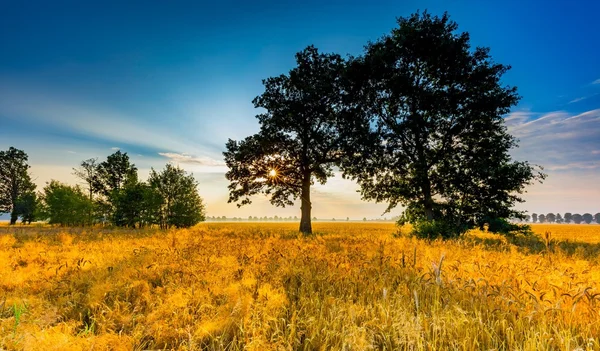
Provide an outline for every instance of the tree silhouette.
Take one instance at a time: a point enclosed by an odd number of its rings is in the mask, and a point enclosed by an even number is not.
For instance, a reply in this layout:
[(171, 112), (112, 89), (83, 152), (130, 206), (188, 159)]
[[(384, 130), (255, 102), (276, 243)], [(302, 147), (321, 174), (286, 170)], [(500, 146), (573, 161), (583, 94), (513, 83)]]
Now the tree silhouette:
[(544, 214), (540, 214), (538, 217), (539, 224), (540, 223), (545, 223), (546, 221), (546, 216)]
[(573, 214), (572, 217), (573, 222), (576, 224), (580, 224), (583, 220), (582, 216), (579, 214)]
[(266, 110), (257, 116), (260, 126), (260, 132), (241, 141), (229, 140), (226, 145), (225, 161), (230, 170), (225, 174), (229, 182), (229, 202), (238, 202), (238, 206), (251, 203), (250, 196), (261, 193), (270, 195), (270, 201), (273, 205), (284, 207), (293, 204), (296, 199), (301, 199), (301, 217), (299, 230), (304, 233), (312, 233), (310, 189), (315, 180), (323, 185), (332, 174), (333, 166), (337, 164), (341, 156), (340, 149), (345, 140), (340, 130), (345, 124), (341, 118), (343, 109), (342, 102), (343, 95), (341, 79), (346, 62), (337, 54), (320, 54), (315, 47), (310, 46), (296, 54), (296, 66), (288, 74), (269, 78), (263, 81), (265, 91), (253, 100), (254, 106)]
[(551, 213), (548, 213), (546, 216), (546, 221), (549, 223), (554, 223), (556, 221), (556, 217), (555, 214)]
[(11, 213), (10, 220), (11, 225), (15, 224), (20, 214), (18, 203), (24, 201), (24, 196), (30, 197), (35, 190), (36, 186), (32, 181), (29, 173), (28, 156), (24, 151), (11, 147), (6, 151), (0, 151), (0, 213)]
[(593, 216), (589, 213), (586, 213), (582, 215), (582, 220), (587, 224), (591, 224), (593, 220)]
[(573, 217), (572, 213), (568, 212), (564, 214), (564, 219), (565, 223), (571, 223), (573, 221)]
[(556, 216), (556, 222), (559, 223), (563, 223), (564, 221), (560, 213), (557, 213)]
[(476, 48), (471, 51), (469, 33), (456, 33), (457, 25), (445, 13), (441, 18), (417, 13), (408, 18), (398, 18), (398, 26), (388, 35), (368, 45), (364, 56), (351, 62), (349, 76), (361, 90), (362, 94), (354, 94), (358, 108), (353, 110), (359, 121), (364, 114), (372, 118), (371, 133), (378, 136), (367, 141), (378, 140), (374, 145), (366, 145), (363, 152), (354, 152), (344, 165), (345, 174), (359, 182), (363, 199), (389, 203), (387, 212), (399, 204), (407, 206), (412, 220), (438, 220), (470, 226), (480, 225), (492, 218), (523, 218), (523, 212), (513, 209), (513, 204), (524, 201), (520, 196), (527, 185), (546, 176), (528, 163), (510, 160), (510, 151), (518, 142), (507, 133), (503, 116), (520, 100), (515, 88), (501, 86), (500, 80), (510, 67), (494, 63), (487, 48)]
[(594, 219), (597, 224), (600, 224), (600, 213), (596, 213), (594, 216)]
[[(93, 197), (94, 193), (97, 189), (95, 189), (95, 185), (98, 180), (98, 165), (97, 158), (91, 158), (81, 162), (80, 166), (77, 168), (73, 168), (73, 174), (80, 179), (87, 185), (89, 198), (90, 201), (93, 201)], [(89, 223), (93, 223), (93, 208), (91, 207), (89, 208), (88, 219)]]
[(535, 223), (536, 223), (538, 219), (538, 215), (535, 213), (533, 213), (532, 216), (532, 222)]

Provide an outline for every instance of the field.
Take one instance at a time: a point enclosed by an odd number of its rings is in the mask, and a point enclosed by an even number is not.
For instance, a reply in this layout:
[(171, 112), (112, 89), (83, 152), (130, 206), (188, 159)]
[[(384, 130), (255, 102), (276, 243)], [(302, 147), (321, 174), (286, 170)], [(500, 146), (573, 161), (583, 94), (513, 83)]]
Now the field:
[(457, 241), (425, 241), (402, 236), (393, 224), (341, 223), (315, 223), (315, 236), (304, 238), (297, 234), (295, 223), (205, 223), (191, 229), (162, 232), (32, 226), (0, 227), (0, 350), (100, 350), (193, 349), (310, 350), (448, 350), (600, 350), (600, 225), (533, 225), (538, 237), (503, 237), (476, 231)]

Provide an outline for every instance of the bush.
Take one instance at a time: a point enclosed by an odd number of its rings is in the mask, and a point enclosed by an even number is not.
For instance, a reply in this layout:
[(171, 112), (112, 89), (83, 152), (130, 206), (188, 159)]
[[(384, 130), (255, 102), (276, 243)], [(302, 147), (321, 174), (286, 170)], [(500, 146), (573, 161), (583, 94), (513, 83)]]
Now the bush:
[(501, 218), (487, 218), (479, 225), (480, 229), (484, 229), (484, 223), (487, 223), (489, 232), (506, 235), (511, 234), (519, 234), (528, 235), (532, 234), (531, 227), (528, 225), (511, 223), (505, 219)]
[(466, 226), (457, 224), (447, 220), (439, 219), (430, 221), (424, 220), (420, 220), (412, 224), (414, 225), (410, 235), (420, 238), (427, 239), (438, 239), (436, 238), (448, 239), (457, 237), (463, 233), (468, 229)]

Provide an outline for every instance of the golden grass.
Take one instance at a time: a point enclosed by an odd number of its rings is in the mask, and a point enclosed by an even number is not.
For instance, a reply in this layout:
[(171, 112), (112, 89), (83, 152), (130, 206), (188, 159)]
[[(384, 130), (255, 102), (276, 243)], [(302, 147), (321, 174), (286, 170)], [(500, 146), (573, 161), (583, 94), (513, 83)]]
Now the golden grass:
[[(0, 350), (142, 350), (146, 349), (357, 350), (435, 350), (448, 349), (477, 350), (600, 349), (600, 226), (536, 225), (537, 238), (506, 238), (476, 231), (457, 241), (425, 241), (392, 235), (398, 231), (391, 223), (314, 223), (314, 237), (299, 237), (294, 223), (216, 223), (170, 232), (36, 227), (0, 228)], [(565, 242), (575, 233), (589, 242)], [(549, 229), (553, 233), (547, 238), (542, 235)]]
[(537, 233), (541, 235), (547, 231), (551, 232), (556, 239), (563, 240), (584, 242), (591, 243), (600, 243), (600, 225), (596, 224), (532, 224), (531, 226), (535, 233)]

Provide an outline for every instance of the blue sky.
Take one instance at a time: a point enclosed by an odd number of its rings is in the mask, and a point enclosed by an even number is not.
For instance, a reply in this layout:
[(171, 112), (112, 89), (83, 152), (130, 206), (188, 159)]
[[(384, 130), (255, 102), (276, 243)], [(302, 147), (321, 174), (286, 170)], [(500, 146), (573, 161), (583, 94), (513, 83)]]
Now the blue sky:
[[(208, 204), (208, 214), (234, 216), (299, 215), (299, 208), (276, 209), (259, 197), (254, 205), (240, 209), (226, 203), (227, 192), (221, 153), (227, 138), (240, 139), (259, 130), (251, 100), (262, 91), (261, 79), (286, 72), (293, 66), (294, 53), (312, 43), (325, 52), (359, 54), (363, 45), (395, 27), (395, 18), (426, 9), (437, 15), (447, 10), (462, 30), (470, 32), (473, 45), (489, 46), (496, 62), (513, 65), (503, 82), (518, 87), (523, 99), (506, 120), (511, 131), (521, 139), (521, 146), (513, 155), (545, 166), (549, 177), (545, 184), (530, 188), (523, 207), (533, 212), (598, 212), (600, 193), (600, 44), (597, 22), (600, 11), (599, 1), (506, 1), (495, 3), (484, 1), (278, 1), (166, 2), (16, 1), (3, 2), (0, 9), (0, 150), (13, 146), (29, 152), (33, 176), (40, 186), (52, 179), (75, 183), (70, 169), (89, 157), (104, 158), (118, 148), (129, 153), (145, 178), (150, 167), (161, 168), (170, 160), (193, 172), (200, 183), (200, 191)], [(313, 213), (319, 217), (379, 217), (386, 205), (361, 202), (354, 184), (336, 177), (323, 186), (315, 187)]]

